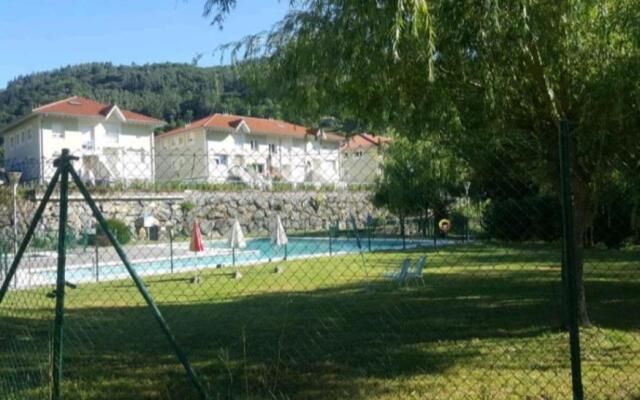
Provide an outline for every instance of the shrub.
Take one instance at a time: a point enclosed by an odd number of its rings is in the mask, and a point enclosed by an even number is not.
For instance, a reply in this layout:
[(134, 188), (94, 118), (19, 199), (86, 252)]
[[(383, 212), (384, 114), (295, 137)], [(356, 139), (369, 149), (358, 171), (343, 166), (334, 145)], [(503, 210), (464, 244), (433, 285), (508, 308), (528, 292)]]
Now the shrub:
[(616, 185), (611, 185), (607, 189), (606, 193), (601, 200), (596, 212), (593, 224), (593, 237), (594, 241), (603, 243), (607, 248), (614, 249), (619, 249), (626, 239), (630, 239), (633, 235), (632, 217), (634, 205), (632, 196), (628, 192)]
[[(37, 234), (31, 239), (30, 246), (34, 249), (40, 250), (55, 251), (57, 250), (58, 242), (57, 231), (53, 232), (49, 232), (48, 234)], [(78, 240), (75, 232), (73, 228), (67, 225), (65, 243), (67, 249), (75, 248), (78, 244)]]
[(190, 201), (185, 201), (180, 204), (180, 207), (183, 213), (188, 213), (195, 208), (196, 204)]
[(462, 213), (463, 212), (457, 211), (452, 211), (449, 215), (449, 219), (452, 226), (451, 230), (449, 234), (457, 235), (461, 235), (461, 236), (465, 234), (465, 227), (467, 223), (467, 216)]
[(517, 199), (513, 198), (494, 200), (487, 208), (483, 217), (485, 232), (489, 237), (501, 240), (516, 241), (537, 240), (552, 241), (560, 238), (561, 226), (561, 210), (558, 201), (550, 195), (534, 195)]
[(351, 184), (347, 187), (348, 191), (353, 192), (368, 191), (366, 192), (374, 191), (376, 187), (375, 188), (375, 184), (371, 183), (372, 184), (366, 183), (363, 183), (359, 184)]
[(271, 191), (276, 192), (280, 192), (293, 191), (294, 189), (294, 184), (289, 182), (274, 182), (271, 187)]
[(41, 236), (35, 235), (32, 239), (30, 245), (33, 249), (38, 250), (48, 250), (52, 251), (56, 249), (57, 241), (53, 237), (47, 236)]
[[(119, 243), (122, 245), (129, 243), (131, 239), (132, 235), (131, 231), (128, 225), (123, 221), (119, 219), (115, 218), (111, 218), (106, 221), (109, 229), (114, 235)], [(103, 237), (101, 238), (106, 238), (105, 234), (101, 227), (98, 224), (97, 231), (97, 235)], [(99, 240), (99, 243), (104, 243), (104, 240)]]

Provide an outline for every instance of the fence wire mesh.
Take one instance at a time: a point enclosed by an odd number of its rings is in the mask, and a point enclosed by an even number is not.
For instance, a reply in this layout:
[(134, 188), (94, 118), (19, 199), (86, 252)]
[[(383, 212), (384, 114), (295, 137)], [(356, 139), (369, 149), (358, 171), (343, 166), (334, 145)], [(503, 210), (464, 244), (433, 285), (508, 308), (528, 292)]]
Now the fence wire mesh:
[[(550, 188), (535, 187), (506, 161), (487, 161), (484, 170), (471, 170), (458, 159), (447, 169), (434, 152), (417, 155), (393, 140), (370, 148), (342, 146), (332, 141), (273, 143), (257, 135), (241, 153), (178, 151), (197, 142), (189, 134), (156, 142), (156, 155), (98, 156), (77, 154), (76, 168), (193, 365), (211, 398), (293, 398), (566, 399), (572, 396), (570, 353), (563, 285), (560, 199)], [(62, 394), (68, 399), (190, 399), (198, 396), (113, 247), (109, 243), (74, 184), (70, 185), (68, 226)], [(580, 240), (584, 251), (584, 282), (590, 326), (581, 328), (583, 379), (587, 398), (640, 398), (639, 264), (638, 185), (629, 169), (596, 204)], [(56, 191), (0, 306), (0, 399), (47, 399), (50, 390), (57, 253), (59, 198)], [(30, 180), (20, 185), (15, 197), (9, 188), (2, 188), (1, 281), (5, 279), (15, 252), (53, 171), (50, 159), (29, 168)]]

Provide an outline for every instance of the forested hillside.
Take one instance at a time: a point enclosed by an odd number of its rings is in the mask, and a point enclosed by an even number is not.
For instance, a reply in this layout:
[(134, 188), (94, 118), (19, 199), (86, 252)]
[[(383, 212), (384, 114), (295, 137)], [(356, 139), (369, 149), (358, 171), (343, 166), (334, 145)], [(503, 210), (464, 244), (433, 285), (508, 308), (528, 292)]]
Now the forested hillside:
[(29, 112), (33, 107), (73, 95), (85, 96), (106, 103), (115, 103), (124, 108), (168, 121), (167, 129), (191, 120), (197, 119), (213, 112), (224, 112), (267, 117), (281, 117), (281, 113), (276, 103), (262, 94), (252, 96), (243, 83), (237, 68), (229, 67), (211, 67), (205, 68), (187, 64), (174, 64), (170, 63), (126, 66), (116, 66), (109, 63), (92, 63), (66, 67), (52, 71), (36, 73), (16, 78), (8, 84), (7, 88), (0, 91), (0, 127), (14, 119)]

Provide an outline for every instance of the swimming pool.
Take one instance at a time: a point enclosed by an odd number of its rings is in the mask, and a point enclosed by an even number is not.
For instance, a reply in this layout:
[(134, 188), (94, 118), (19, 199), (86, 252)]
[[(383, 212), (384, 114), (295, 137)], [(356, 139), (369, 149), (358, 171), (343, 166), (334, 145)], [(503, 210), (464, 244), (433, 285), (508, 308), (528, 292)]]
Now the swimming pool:
[[(260, 238), (248, 239), (246, 248), (231, 250), (225, 240), (209, 241), (205, 243), (206, 252), (198, 254), (194, 253), (183, 256), (146, 258), (142, 260), (132, 260), (132, 264), (138, 274), (144, 276), (185, 272), (204, 269), (247, 265), (282, 260), (286, 257), (288, 260), (314, 257), (327, 256), (386, 250), (400, 250), (404, 247), (409, 248), (433, 246), (433, 242), (429, 240), (411, 240), (391, 239), (346, 238), (332, 239), (324, 237), (304, 237), (300, 238), (290, 238), (287, 246), (273, 246), (268, 238)], [(130, 277), (121, 261), (114, 262), (100, 262), (97, 268), (94, 263), (78, 265), (67, 265), (66, 274), (67, 281), (75, 283), (108, 281)], [(22, 288), (55, 284), (56, 278), (55, 267), (45, 269), (34, 269), (30, 271), (19, 270), (17, 278), (17, 287)], [(445, 245), (452, 241), (439, 240), (437, 245)]]

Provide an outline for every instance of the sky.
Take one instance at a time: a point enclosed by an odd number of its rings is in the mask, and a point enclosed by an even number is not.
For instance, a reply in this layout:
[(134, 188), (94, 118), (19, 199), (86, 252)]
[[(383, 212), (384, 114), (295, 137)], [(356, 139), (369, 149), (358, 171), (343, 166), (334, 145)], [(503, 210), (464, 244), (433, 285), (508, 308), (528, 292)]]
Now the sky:
[(219, 45), (237, 40), (247, 35), (268, 29), (285, 15), (289, 1), (267, 0), (239, 0), (237, 7), (227, 19), (222, 30), (213, 26), (202, 15), (204, 0), (0, 0), (0, 89), (5, 88), (8, 82), (17, 76), (85, 62), (109, 62), (128, 65), (161, 62), (189, 62), (200, 53), (204, 54), (198, 64), (204, 66), (220, 64), (220, 56), (212, 54)]

